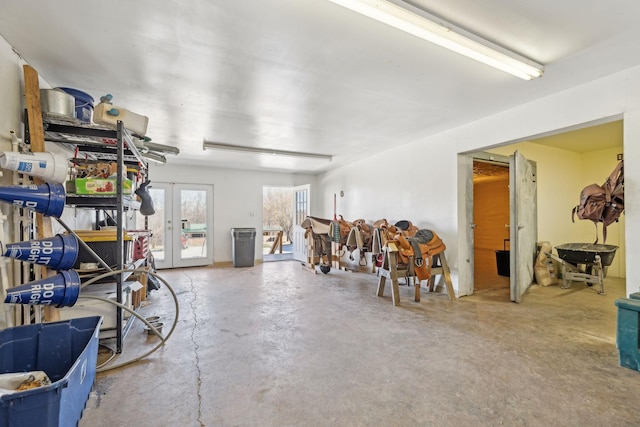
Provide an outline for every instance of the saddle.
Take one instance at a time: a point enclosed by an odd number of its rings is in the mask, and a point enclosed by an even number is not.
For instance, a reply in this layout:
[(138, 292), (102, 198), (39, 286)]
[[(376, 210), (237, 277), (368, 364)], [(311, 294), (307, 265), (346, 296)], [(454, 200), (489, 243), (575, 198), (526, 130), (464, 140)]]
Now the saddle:
[(360, 265), (366, 265), (367, 262), (365, 256), (367, 252), (371, 252), (373, 239), (373, 230), (371, 226), (367, 224), (364, 219), (357, 219), (352, 222), (352, 226), (347, 236), (345, 244), (350, 254), (350, 259), (354, 261), (353, 252), (357, 249), (359, 252), (359, 261)]
[(407, 220), (403, 220), (396, 222), (394, 226), (397, 230), (401, 230), (404, 235), (407, 236), (414, 236), (418, 231), (419, 230), (417, 226), (413, 225), (411, 221)]
[(421, 229), (416, 232), (414, 236), (406, 237), (401, 233), (396, 234), (394, 238), (398, 243), (399, 249), (399, 258), (403, 263), (408, 264), (413, 255), (414, 269), (415, 273), (420, 281), (429, 279), (431, 275), (431, 269), (433, 265), (433, 257), (447, 249), (444, 243), (433, 230)]
[(399, 221), (394, 225), (390, 225), (386, 219), (381, 219), (374, 222), (373, 228), (372, 251), (374, 255), (380, 255), (389, 240), (394, 240), (397, 234), (402, 234), (405, 238), (413, 236), (420, 230), (408, 220)]
[(313, 242), (312, 248), (313, 246), (314, 255), (320, 259), (323, 264), (328, 265), (330, 264), (331, 249), (329, 235), (331, 228), (332, 221), (330, 220), (316, 217), (307, 216), (300, 226), (305, 229), (305, 239)]
[(399, 248), (398, 257), (398, 264), (408, 265), (410, 261), (410, 257), (413, 257), (414, 271), (419, 280), (426, 280), (430, 278), (433, 264), (433, 257), (447, 249), (444, 243), (433, 230), (423, 229), (419, 229), (409, 221), (399, 221), (394, 225), (389, 225), (386, 219), (375, 221), (374, 226), (373, 246), (372, 250), (374, 255), (377, 255), (377, 266), (382, 266), (382, 255), (383, 249), (389, 241), (393, 241), (397, 242)]
[(341, 248), (346, 248), (349, 252), (349, 256), (350, 260), (354, 261), (353, 252), (359, 250), (360, 265), (366, 265), (365, 253), (371, 251), (372, 233), (372, 228), (366, 223), (364, 219), (358, 219), (352, 222), (345, 220), (341, 214), (338, 220), (331, 221), (329, 234), (333, 242), (339, 243)]

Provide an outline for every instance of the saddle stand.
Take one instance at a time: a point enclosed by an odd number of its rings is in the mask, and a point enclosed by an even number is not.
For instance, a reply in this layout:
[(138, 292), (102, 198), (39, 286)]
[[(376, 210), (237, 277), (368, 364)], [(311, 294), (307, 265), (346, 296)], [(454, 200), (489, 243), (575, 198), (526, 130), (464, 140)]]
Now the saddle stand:
[[(400, 305), (398, 277), (399, 273), (403, 273), (408, 284), (410, 279), (414, 283), (415, 291), (415, 301), (420, 302), (420, 282), (415, 275), (413, 268), (413, 257), (409, 257), (409, 261), (407, 265), (398, 265), (398, 248), (395, 242), (389, 241), (383, 251), (383, 257), (382, 266), (378, 268), (379, 281), (377, 291), (377, 296), (383, 297), (386, 280), (390, 278), (392, 287), (392, 301), (394, 306)], [(432, 293), (435, 289), (435, 275), (442, 275), (445, 281), (449, 298), (452, 302), (456, 299), (452, 284), (449, 267), (447, 263), (444, 251), (439, 254), (433, 256), (433, 265), (431, 271), (431, 275), (428, 281), (428, 291)]]

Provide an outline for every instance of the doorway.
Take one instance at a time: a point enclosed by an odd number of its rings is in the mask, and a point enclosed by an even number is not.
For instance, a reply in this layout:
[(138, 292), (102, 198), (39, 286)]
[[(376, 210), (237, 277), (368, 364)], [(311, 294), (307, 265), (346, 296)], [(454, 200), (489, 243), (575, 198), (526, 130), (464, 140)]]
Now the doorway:
[[(506, 159), (515, 149), (536, 160), (537, 189), (540, 196), (538, 214), (539, 239), (550, 243), (553, 248), (563, 243), (582, 242), (591, 243), (595, 240), (593, 223), (589, 221), (572, 221), (571, 210), (578, 204), (581, 189), (589, 183), (602, 183), (623, 156), (623, 124), (619, 117), (610, 117), (594, 122), (586, 123), (513, 142), (507, 145), (491, 148), (490, 152), (461, 154), (458, 158), (459, 204), (459, 254), (461, 261), (459, 265), (459, 295), (472, 295), (475, 290), (474, 236), (477, 231), (468, 225), (473, 223), (473, 171), (474, 158), (480, 154), (485, 156), (480, 160)], [(609, 226), (607, 244), (619, 246), (612, 264), (608, 268), (607, 277), (625, 279), (625, 247), (624, 214), (619, 223)], [(493, 244), (502, 246), (501, 241)], [(561, 266), (555, 266), (558, 272)]]
[[(508, 285), (510, 301), (521, 302), (533, 280), (533, 263), (536, 253), (537, 231), (537, 168), (535, 163), (526, 159), (518, 150), (511, 155), (506, 156), (483, 152), (469, 154), (459, 159), (460, 186), (465, 196), (459, 198), (460, 211), (464, 213), (459, 224), (467, 232), (461, 233), (460, 248), (462, 255), (467, 262), (461, 266), (459, 293), (468, 296), (478, 290), (475, 283), (476, 277), (486, 275), (486, 282), (479, 283), (480, 287), (500, 289), (500, 284)], [(479, 163), (491, 164), (492, 173), (501, 177), (495, 184), (502, 196), (498, 201), (506, 210), (502, 209), (487, 218), (482, 217), (476, 218), (476, 214), (485, 214), (487, 209), (493, 209), (491, 201), (475, 200), (477, 190), (486, 197), (495, 192), (497, 188), (489, 188), (487, 192), (474, 184), (474, 166), (478, 167)], [(498, 250), (506, 251), (507, 243), (509, 247), (507, 258), (502, 257), (502, 275), (509, 280), (498, 279)], [(505, 171), (497, 168), (505, 168), (509, 172), (504, 179)], [(508, 272), (504, 269), (508, 259)], [(485, 166), (483, 170), (488, 171), (490, 166)]]
[[(213, 263), (213, 239), (207, 236), (212, 236), (213, 212), (213, 185), (165, 183), (154, 183), (149, 187), (149, 192), (154, 204), (155, 214), (148, 217), (148, 229), (151, 230), (150, 249), (155, 261), (156, 268), (161, 269), (209, 265)], [(137, 221), (145, 221), (143, 216)], [(142, 228), (143, 223), (137, 225)]]
[(473, 253), (474, 259), (474, 292), (498, 289), (509, 288), (510, 264), (510, 248), (509, 223), (510, 219), (509, 192), (509, 166), (505, 163), (473, 158), (473, 207), (474, 241)]
[(263, 207), (262, 246), (263, 262), (287, 260), (293, 258), (293, 187), (279, 187), (263, 186)]

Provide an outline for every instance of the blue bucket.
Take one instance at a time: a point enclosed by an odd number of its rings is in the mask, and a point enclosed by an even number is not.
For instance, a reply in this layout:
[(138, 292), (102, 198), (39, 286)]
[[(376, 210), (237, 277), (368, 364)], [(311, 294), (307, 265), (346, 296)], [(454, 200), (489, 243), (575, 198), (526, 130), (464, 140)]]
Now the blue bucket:
[(75, 97), (75, 114), (77, 119), (83, 122), (90, 123), (92, 122), (92, 117), (94, 106), (94, 99), (88, 94), (79, 90), (71, 88), (64, 87), (60, 87), (56, 89), (59, 89)]
[(33, 240), (6, 244), (3, 250), (3, 256), (28, 262), (46, 266), (51, 269), (56, 270), (66, 270), (72, 268), (76, 261), (78, 255), (79, 243), (77, 237), (72, 234), (58, 234), (52, 237), (37, 240)]
[(53, 276), (33, 281), (8, 289), (6, 295), (4, 302), (11, 304), (34, 305), (49, 305), (57, 307), (72, 307), (76, 302), (80, 293), (81, 282), (78, 273), (74, 270), (63, 270)]
[(64, 185), (60, 184), (54, 184), (44, 183), (46, 184), (22, 186), (10, 186), (0, 187), (0, 201), (8, 203), (21, 208), (25, 208), (33, 210), (44, 215), (59, 218), (63, 211), (66, 202), (66, 198)]

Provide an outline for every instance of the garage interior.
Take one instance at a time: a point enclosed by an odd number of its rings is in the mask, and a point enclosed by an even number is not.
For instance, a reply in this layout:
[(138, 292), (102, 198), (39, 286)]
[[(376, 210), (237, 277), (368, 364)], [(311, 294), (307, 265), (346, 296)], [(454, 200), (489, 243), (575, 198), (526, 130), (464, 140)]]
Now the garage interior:
[[(78, 317), (99, 315), (95, 379), (91, 364), (82, 394), (58, 414), (40, 415), (30, 399), (14, 400), (0, 393), (0, 426), (38, 425), (121, 426), (476, 425), (636, 425), (640, 419), (636, 398), (639, 393), (640, 266), (633, 262), (640, 254), (640, 192), (640, 57), (636, 48), (640, 5), (629, 0), (606, 5), (542, 0), (533, 5), (494, 0), (481, 4), (467, 0), (335, 0), (231, 2), (197, 0), (188, 4), (143, 1), (94, 4), (81, 8), (70, 0), (47, 3), (25, 0), (3, 3), (0, 25), (0, 150), (67, 154), (64, 212), (51, 217), (52, 233), (40, 221), (49, 214), (0, 202), (0, 242), (6, 243), (93, 231), (116, 235), (113, 246), (124, 245), (111, 269), (134, 272), (132, 283), (102, 283), (110, 300), (124, 299), (125, 308), (89, 309), (87, 278), (102, 273), (103, 266), (72, 267), (83, 284), (66, 282), (59, 307), (10, 299), (11, 288), (67, 274), (0, 258), (0, 277), (6, 302), (0, 314), (0, 333), (68, 324)], [(593, 282), (575, 281), (564, 288), (559, 263), (554, 264), (556, 283), (542, 287), (534, 273), (535, 248), (522, 249), (524, 237), (538, 244), (592, 243), (597, 235), (592, 221), (571, 221), (583, 187), (603, 181), (622, 159), (625, 164), (625, 212), (609, 227), (606, 243), (617, 248), (600, 291)], [(425, 254), (428, 266), (438, 262), (427, 281), (405, 276), (396, 280), (374, 254), (343, 251), (315, 258), (303, 220), (312, 217), (326, 221), (407, 222), (436, 234), (444, 243), (437, 259)], [(58, 88), (76, 90), (90, 98), (89, 106), (72, 105), (72, 128), (109, 128), (99, 148), (141, 157), (111, 160), (108, 177), (116, 187), (113, 205), (88, 207), (74, 199), (68, 183), (79, 184), (79, 164), (94, 158), (55, 139), (56, 125), (33, 95)], [(350, 2), (431, 22), (533, 67), (532, 74), (518, 77), (347, 9)], [(263, 251), (263, 196), (266, 186), (293, 189), (291, 259), (269, 262)], [(534, 167), (535, 198), (515, 209), (511, 199), (511, 155)], [(23, 171), (2, 170), (0, 186), (45, 184)], [(523, 209), (535, 219), (535, 225), (511, 222)], [(135, 204), (122, 207), (130, 180)], [(68, 342), (77, 334), (73, 327), (55, 336)], [(80, 124), (79, 108), (90, 109), (92, 117)], [(145, 118), (144, 130), (133, 131), (134, 119)], [(13, 357), (0, 357), (5, 364), (21, 359), (28, 351)], [(132, 261), (126, 259), (138, 245), (143, 247)], [(15, 422), (8, 414), (26, 417), (30, 422)], [(80, 294), (74, 306), (69, 288)], [(38, 149), (41, 117), (43, 145)]]

